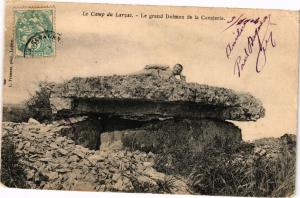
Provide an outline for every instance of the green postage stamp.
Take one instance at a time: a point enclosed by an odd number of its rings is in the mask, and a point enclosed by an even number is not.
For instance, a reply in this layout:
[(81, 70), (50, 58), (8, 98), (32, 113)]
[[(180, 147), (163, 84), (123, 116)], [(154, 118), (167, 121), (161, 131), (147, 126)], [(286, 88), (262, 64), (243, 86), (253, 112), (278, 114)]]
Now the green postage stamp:
[(38, 8), (36, 9), (25, 9), (15, 10), (14, 12), (15, 38), (14, 36), (15, 48), (15, 56), (20, 57), (47, 57), (55, 55), (55, 43), (54, 20), (54, 8)]

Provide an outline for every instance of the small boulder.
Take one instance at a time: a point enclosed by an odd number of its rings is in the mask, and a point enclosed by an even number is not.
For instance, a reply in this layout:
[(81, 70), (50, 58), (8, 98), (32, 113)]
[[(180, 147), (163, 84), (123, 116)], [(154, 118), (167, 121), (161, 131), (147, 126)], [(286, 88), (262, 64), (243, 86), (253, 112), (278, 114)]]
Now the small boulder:
[(128, 192), (133, 191), (134, 189), (134, 188), (131, 182), (127, 177), (122, 176), (118, 178), (117, 182), (113, 185), (113, 189), (117, 191)]
[(63, 155), (66, 155), (70, 152), (64, 149), (60, 148), (59, 147), (58, 152)]
[(76, 150), (73, 151), (73, 153), (83, 159), (85, 156), (85, 154), (81, 151), (76, 149)]
[(152, 167), (148, 167), (143, 171), (143, 175), (150, 177), (151, 179), (158, 180), (164, 180), (165, 178), (165, 174), (158, 172), (153, 168)]
[(96, 187), (97, 187), (96, 184), (90, 182), (84, 181), (78, 181), (74, 184), (73, 188), (74, 190), (83, 191), (95, 191)]
[(59, 177), (57, 172), (45, 171), (46, 172), (42, 172), (41, 174), (46, 177), (49, 179), (47, 180), (53, 180), (58, 178)]
[(146, 167), (151, 167), (155, 164), (152, 162), (143, 162), (143, 165)]
[(29, 118), (28, 123), (31, 124), (40, 124), (40, 122), (32, 118)]
[(79, 157), (77, 155), (73, 155), (69, 157), (67, 161), (67, 162), (71, 163), (72, 162), (78, 162), (79, 161)]
[(66, 138), (64, 137), (57, 137), (55, 141), (58, 143), (60, 143), (66, 140)]
[(26, 174), (27, 180), (30, 180), (34, 178), (35, 172), (34, 170), (29, 170), (31, 171), (27, 171), (27, 176)]
[(121, 176), (121, 174), (117, 173), (113, 175), (112, 178), (113, 181), (117, 181)]
[(136, 179), (140, 187), (141, 186), (143, 188), (151, 188), (153, 191), (156, 191), (154, 190), (153, 189), (156, 189), (157, 187), (157, 183), (155, 181), (148, 177), (143, 175), (140, 175), (136, 177)]

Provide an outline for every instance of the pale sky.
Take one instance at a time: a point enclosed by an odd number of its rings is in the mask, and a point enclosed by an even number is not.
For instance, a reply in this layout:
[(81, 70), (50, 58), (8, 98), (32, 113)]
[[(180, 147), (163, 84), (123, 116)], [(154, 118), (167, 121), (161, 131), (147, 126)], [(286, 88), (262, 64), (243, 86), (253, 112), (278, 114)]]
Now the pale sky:
[[(39, 79), (59, 82), (77, 76), (95, 76), (132, 73), (140, 70), (147, 64), (164, 64), (172, 66), (176, 63), (181, 63), (184, 67), (183, 74), (187, 76), (187, 81), (229, 88), (239, 91), (245, 91), (250, 93), (261, 100), (266, 110), (266, 116), (256, 122), (233, 122), (242, 129), (243, 139), (248, 140), (271, 136), (278, 137), (285, 133), (296, 133), (298, 56), (298, 17), (297, 12), (291, 12), (259, 10), (250, 10), (202, 9), (191, 8), (147, 7), (143, 6), (135, 7), (126, 6), (92, 5), (58, 4), (54, 7), (56, 12), (55, 23), (55, 31), (62, 34), (62, 42), (57, 44), (55, 57), (41, 58), (25, 58), (19, 57), (14, 59), (13, 72), (13, 88), (4, 87), (4, 102), (16, 103), (26, 99), (28, 93), (33, 91)], [(235, 48), (229, 61), (226, 57), (225, 48), (227, 43), (234, 40), (233, 30), (222, 32), (227, 25), (226, 21), (233, 16), (243, 14), (249, 18), (261, 17), (271, 14), (271, 20), (273, 24), (269, 29), (277, 43), (275, 48), (267, 47), (267, 62), (263, 71), (258, 74), (254, 71), (258, 44), (253, 47), (254, 52), (249, 58), (240, 78), (233, 74), (234, 63), (235, 57), (243, 53), (243, 48), (247, 46), (247, 37), (253, 34), (255, 27), (251, 25), (247, 26)], [(130, 13), (140, 15), (141, 13), (154, 14), (166, 13), (179, 15), (218, 16), (225, 17), (225, 21), (163, 19), (117, 18), (82, 16), (82, 11)], [(13, 19), (11, 12), (8, 8), (6, 26), (6, 49), (8, 49), (9, 42), (13, 35), (12, 31)], [(5, 54), (5, 73), (7, 78), (9, 53)]]

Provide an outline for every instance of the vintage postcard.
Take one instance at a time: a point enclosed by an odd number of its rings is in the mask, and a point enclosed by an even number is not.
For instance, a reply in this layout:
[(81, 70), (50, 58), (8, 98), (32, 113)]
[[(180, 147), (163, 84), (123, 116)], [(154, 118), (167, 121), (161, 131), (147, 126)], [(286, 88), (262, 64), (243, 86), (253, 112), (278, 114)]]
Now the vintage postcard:
[(38, 2), (6, 0), (3, 88), (3, 111), (1, 133), (1, 183), (7, 187), (33, 189), (84, 191), (182, 194), (232, 196), (279, 197), (291, 196), (295, 194), (299, 43), (299, 12), (283, 10), (214, 8), (73, 3)]

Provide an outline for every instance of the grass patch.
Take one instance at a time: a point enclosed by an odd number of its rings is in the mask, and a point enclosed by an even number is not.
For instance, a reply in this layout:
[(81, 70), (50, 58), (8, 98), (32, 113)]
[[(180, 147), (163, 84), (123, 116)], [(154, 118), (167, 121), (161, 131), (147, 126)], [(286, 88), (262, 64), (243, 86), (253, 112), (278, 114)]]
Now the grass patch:
[(261, 149), (253, 144), (244, 143), (239, 146), (236, 151), (227, 151), (213, 147), (214, 146), (207, 147), (203, 153), (199, 154), (199, 159), (189, 177), (189, 185), (195, 193), (210, 195), (246, 196), (252, 196), (261, 197), (259, 196), (278, 197), (289, 196), (293, 194), (295, 190), (295, 174), (296, 154), (295, 152), (296, 142), (292, 142), (288, 143), (281, 139), (268, 142), (269, 145), (259, 144), (266, 149)]
[(6, 135), (2, 137), (1, 160), (1, 181), (5, 186), (10, 187), (22, 188), (26, 188), (26, 175), (25, 171), (20, 163), (19, 159), (20, 159), (16, 152), (16, 147), (14, 143), (12, 141), (10, 136)]

